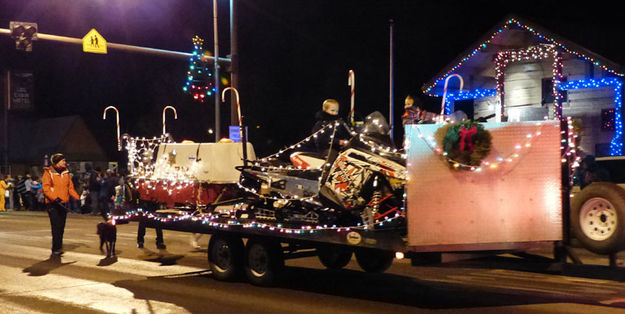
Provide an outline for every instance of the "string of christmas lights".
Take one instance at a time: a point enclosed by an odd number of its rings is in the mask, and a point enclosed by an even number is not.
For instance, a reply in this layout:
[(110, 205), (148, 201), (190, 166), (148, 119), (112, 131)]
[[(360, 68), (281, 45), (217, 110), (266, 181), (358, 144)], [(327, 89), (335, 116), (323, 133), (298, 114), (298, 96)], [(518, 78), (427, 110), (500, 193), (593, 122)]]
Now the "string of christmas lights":
[[(291, 151), (297, 148), (301, 148), (305, 144), (318, 137), (318, 135), (323, 134), (326, 130), (333, 129), (336, 127), (341, 126), (345, 127), (348, 132), (353, 135), (357, 134), (351, 130), (343, 121), (337, 121), (334, 123), (329, 123), (325, 125), (320, 129), (311, 135), (296, 143), (273, 154), (259, 159), (262, 162), (267, 162), (271, 160), (275, 160), (282, 156), (285, 152)], [(301, 170), (301, 168), (293, 167), (291, 168), (286, 168), (289, 170)]]
[(458, 63), (445, 73), (438, 77), (431, 85), (427, 86), (423, 89), (424, 93), (430, 96), (437, 96), (431, 93), (432, 89), (448, 76), (456, 71), (468, 60), (475, 55), (488, 47), (495, 37), (499, 36), (505, 30), (515, 27), (529, 31), (534, 36), (541, 40), (543, 40), (550, 44), (554, 45), (566, 52), (591, 63), (596, 66), (606, 71), (611, 74), (619, 76), (625, 76), (625, 74), (617, 72), (607, 67), (606, 65), (602, 64), (597, 60), (580, 52), (574, 51), (552, 37), (543, 34), (537, 31), (534, 27), (524, 24), (513, 18), (511, 18), (504, 23), (497, 31), (493, 32), (491, 36), (468, 54), (464, 57)]
[(575, 143), (578, 136), (574, 131), (573, 120), (571, 117), (567, 117), (567, 145), (566, 149), (561, 148), (564, 152), (561, 159), (562, 164), (568, 162), (569, 168), (569, 186), (573, 186), (575, 171), (580, 164), (581, 158), (577, 153)]
[(496, 83), (496, 90), (500, 98), (501, 114), (503, 116), (505, 112), (504, 77), (505, 70), (510, 62), (531, 61), (553, 57), (552, 70), (553, 93), (555, 98), (554, 103), (554, 119), (560, 120), (562, 116), (561, 96), (559, 86), (562, 80), (562, 58), (560, 53), (556, 50), (554, 45), (541, 45), (539, 46), (533, 46), (526, 49), (501, 51), (497, 55), (495, 59)]
[(614, 95), (615, 123), (615, 134), (610, 143), (610, 155), (614, 156), (623, 154), (623, 126), (621, 110), (622, 110), (622, 79), (611, 77), (610, 78), (594, 79), (584, 79), (565, 83), (560, 86), (560, 90), (570, 90), (592, 88), (613, 87)]
[(155, 152), (161, 143), (172, 143), (169, 134), (164, 134), (159, 137), (154, 137), (151, 139), (132, 137), (125, 135), (123, 139), (127, 141), (125, 146), (128, 156), (128, 168), (130, 172), (130, 176), (134, 178), (146, 178), (150, 176), (155, 172), (153, 161)]
[(214, 87), (212, 81), (212, 74), (209, 69), (207, 57), (211, 57), (211, 53), (203, 50), (203, 44), (204, 40), (197, 36), (192, 39), (193, 41), (194, 49), (189, 60), (190, 62), (189, 68), (187, 72), (187, 80), (182, 89), (192, 95), (194, 99), (203, 102), (206, 96), (211, 96), (214, 92)]
[(228, 229), (232, 227), (237, 226), (247, 229), (259, 229), (273, 231), (277, 233), (292, 234), (311, 234), (322, 231), (349, 232), (355, 230), (367, 230), (378, 226), (381, 227), (398, 219), (404, 216), (397, 212), (393, 215), (384, 217), (382, 220), (378, 220), (371, 226), (364, 225), (360, 223), (355, 226), (348, 227), (332, 225), (305, 225), (298, 228), (293, 228), (285, 227), (281, 224), (272, 224), (254, 221), (248, 222), (243, 222), (236, 218), (232, 217), (226, 219), (213, 214), (202, 214), (180, 211), (176, 214), (169, 213), (165, 216), (150, 212), (145, 212), (141, 209), (137, 209), (120, 215), (112, 215), (109, 217), (115, 221), (122, 220), (129, 220), (137, 218), (154, 220), (163, 223), (189, 221), (187, 222), (199, 223), (211, 227), (223, 229)]
[(483, 160), (480, 167), (468, 164), (449, 158), (447, 153), (438, 144), (432, 135), (427, 136), (423, 134), (418, 125), (413, 126), (418, 130), (418, 138), (424, 141), (429, 148), (445, 162), (452, 165), (455, 169), (469, 170), (478, 173), (482, 172), (484, 168), (491, 170), (501, 169), (501, 164), (509, 164), (516, 160), (520, 160), (522, 150), (531, 148), (533, 140), (541, 135), (544, 123), (540, 122), (536, 123), (537, 129), (535, 132), (525, 134), (524, 142), (520, 143), (514, 145), (511, 153), (504, 157), (499, 155), (490, 161)]

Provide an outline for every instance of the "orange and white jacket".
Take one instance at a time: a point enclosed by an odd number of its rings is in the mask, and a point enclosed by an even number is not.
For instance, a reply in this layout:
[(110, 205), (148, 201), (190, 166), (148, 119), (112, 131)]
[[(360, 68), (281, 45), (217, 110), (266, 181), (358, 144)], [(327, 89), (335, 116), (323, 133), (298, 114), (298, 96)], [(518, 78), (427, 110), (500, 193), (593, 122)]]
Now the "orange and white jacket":
[(46, 198), (46, 203), (53, 203), (57, 198), (61, 199), (62, 203), (68, 203), (70, 199), (70, 196), (75, 199), (81, 199), (75, 190), (68, 169), (60, 173), (53, 167), (45, 167), (42, 179), (43, 191)]

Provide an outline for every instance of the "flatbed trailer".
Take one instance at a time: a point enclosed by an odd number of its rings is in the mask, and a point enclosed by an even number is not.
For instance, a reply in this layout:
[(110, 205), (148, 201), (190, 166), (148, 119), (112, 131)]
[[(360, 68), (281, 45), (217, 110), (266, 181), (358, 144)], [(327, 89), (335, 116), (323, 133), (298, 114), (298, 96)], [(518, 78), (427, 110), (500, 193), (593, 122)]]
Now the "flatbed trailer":
[(561, 152), (561, 132), (559, 121), (484, 124), (493, 137), (492, 147), (499, 155), (485, 164), (489, 169), (461, 169), (437, 149), (434, 137), (441, 125), (413, 125), (407, 127), (407, 162), (406, 207), (405, 214), (390, 217), (372, 226), (324, 226), (302, 223), (285, 223), (249, 218), (234, 201), (210, 205), (207, 213), (170, 210), (131, 213), (117, 218), (144, 222), (147, 227), (212, 235), (209, 243), (208, 259), (214, 278), (221, 280), (233, 280), (244, 272), (251, 283), (262, 285), (271, 284), (284, 265), (285, 259), (316, 255), (327, 268), (338, 269), (346, 266), (354, 253), (359, 265), (367, 272), (381, 272), (389, 268), (396, 255), (413, 258), (413, 263), (426, 253), (522, 252), (534, 247), (544, 247), (545, 242), (554, 244), (554, 255), (557, 262), (566, 262), (565, 244), (570, 240), (568, 231), (569, 217), (565, 212), (566, 205)]

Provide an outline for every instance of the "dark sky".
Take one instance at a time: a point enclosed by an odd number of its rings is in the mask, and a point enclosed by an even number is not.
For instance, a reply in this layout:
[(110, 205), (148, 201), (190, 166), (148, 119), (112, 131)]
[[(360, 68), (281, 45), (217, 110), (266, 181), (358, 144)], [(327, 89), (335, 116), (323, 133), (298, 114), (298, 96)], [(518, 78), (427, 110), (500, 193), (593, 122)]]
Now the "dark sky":
[[(341, 113), (346, 114), (349, 102), (348, 69), (356, 72), (356, 111), (361, 117), (377, 109), (388, 116), (389, 18), (395, 20), (395, 119), (399, 123), (404, 95), (418, 92), (422, 84), (430, 79), (492, 27), (511, 14), (530, 20), (619, 64), (625, 64), (625, 56), (622, 52), (622, 33), (625, 29), (625, 13), (613, 2), (596, 1), (577, 6), (568, 1), (345, 1), (331, 0), (299, 1), (236, 0), (238, 9), (241, 103), (251, 131), (250, 136), (260, 156), (305, 137), (313, 124), (313, 116), (325, 98), (336, 98), (341, 104)], [(0, 64), (1, 68), (33, 70), (36, 78), (36, 115), (44, 117), (77, 114), (83, 116), (104, 146), (115, 149), (113, 121), (101, 121), (102, 108), (114, 104), (120, 109), (122, 132), (144, 136), (159, 135), (161, 127), (161, 111), (164, 105), (173, 105), (178, 109), (179, 120), (168, 119), (168, 129), (177, 140), (209, 141), (207, 129), (213, 125), (214, 117), (213, 101), (198, 103), (182, 92), (189, 61), (112, 51), (107, 55), (84, 54), (79, 46), (40, 41), (35, 42), (32, 53), (17, 52), (9, 36), (0, 36)], [(170, 0), (133, 1), (123, 0), (0, 0), (0, 28), (8, 28), (11, 20), (38, 22), (39, 32), (80, 38), (95, 27), (109, 42), (121, 43), (188, 52), (192, 50), (191, 38), (197, 34), (205, 39), (205, 48), (212, 50), (212, 1)], [(220, 54), (229, 53), (228, 1), (220, 0)], [(228, 105), (222, 108), (222, 133), (226, 133), (225, 125), (229, 118)]]

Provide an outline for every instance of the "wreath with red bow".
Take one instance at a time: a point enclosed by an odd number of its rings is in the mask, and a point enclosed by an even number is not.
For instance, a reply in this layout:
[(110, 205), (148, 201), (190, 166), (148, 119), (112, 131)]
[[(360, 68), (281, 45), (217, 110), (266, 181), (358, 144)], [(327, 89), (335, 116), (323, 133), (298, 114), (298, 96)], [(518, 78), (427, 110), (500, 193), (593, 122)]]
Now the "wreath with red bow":
[(490, 154), (491, 146), (491, 133), (485, 129), (483, 125), (470, 121), (460, 122), (446, 125), (438, 129), (435, 134), (437, 142), (442, 146), (443, 154), (451, 166), (456, 169), (465, 169), (468, 167), (479, 167), (483, 159)]

